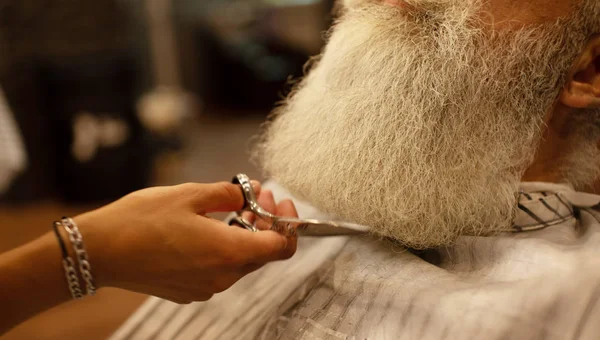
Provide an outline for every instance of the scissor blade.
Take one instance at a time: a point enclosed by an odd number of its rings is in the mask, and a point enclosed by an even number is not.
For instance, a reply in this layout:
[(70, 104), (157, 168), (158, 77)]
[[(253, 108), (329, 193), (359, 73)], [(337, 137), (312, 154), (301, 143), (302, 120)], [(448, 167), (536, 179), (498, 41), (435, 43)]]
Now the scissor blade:
[(323, 223), (318, 224), (306, 224), (299, 226), (296, 230), (299, 235), (304, 236), (335, 236), (350, 235), (365, 234), (369, 232), (369, 228), (363, 226), (357, 225), (353, 225), (339, 224), (339, 223), (335, 226), (331, 224)]
[(350, 235), (365, 234), (369, 232), (370, 228), (365, 226), (346, 222), (324, 221), (320, 220), (304, 219), (282, 218), (275, 223), (276, 230), (278, 230), (285, 233), (288, 226), (294, 229), (297, 234), (301, 236), (333, 236)]

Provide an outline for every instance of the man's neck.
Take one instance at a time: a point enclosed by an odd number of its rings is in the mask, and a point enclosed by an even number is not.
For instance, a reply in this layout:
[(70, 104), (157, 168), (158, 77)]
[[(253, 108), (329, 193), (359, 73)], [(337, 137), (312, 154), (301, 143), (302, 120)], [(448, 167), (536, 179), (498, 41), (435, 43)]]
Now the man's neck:
[[(522, 178), (523, 182), (536, 182), (563, 183), (567, 182), (564, 176), (563, 165), (565, 159), (572, 148), (572, 140), (571, 135), (573, 132), (569, 125), (569, 117), (572, 117), (574, 109), (565, 106), (558, 102), (549, 113), (543, 137), (536, 153), (534, 161), (525, 172)], [(594, 187), (585, 191), (600, 193), (600, 181), (598, 181)]]
[(538, 148), (534, 161), (526, 171), (521, 181), (549, 182), (554, 183), (564, 182), (562, 167), (562, 161), (567, 153), (569, 148), (569, 134), (567, 121), (571, 113), (571, 109), (557, 102), (547, 115), (546, 126), (541, 143)]

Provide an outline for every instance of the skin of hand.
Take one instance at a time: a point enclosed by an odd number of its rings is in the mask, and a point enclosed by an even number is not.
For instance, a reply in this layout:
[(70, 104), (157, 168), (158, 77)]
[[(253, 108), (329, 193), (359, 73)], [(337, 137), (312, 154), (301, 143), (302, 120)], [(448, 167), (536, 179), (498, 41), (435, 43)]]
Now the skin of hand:
[[(207, 300), (214, 294), (227, 289), (243, 276), (269, 262), (290, 258), (296, 251), (297, 237), (286, 237), (268, 229), (264, 223), (256, 222), (261, 231), (255, 233), (206, 217), (206, 213), (240, 210), (244, 203), (241, 187), (223, 182), (211, 184), (185, 184), (176, 186), (151, 188), (135, 192), (109, 205), (74, 218), (82, 233), (97, 288), (112, 286), (157, 296), (179, 303)], [(54, 233), (50, 231), (36, 240), (0, 255), (0, 335), (28, 318), (71, 299), (64, 274), (60, 248)], [(260, 204), (273, 213), (286, 216), (298, 216), (293, 203), (288, 200), (275, 204), (272, 193), (267, 190), (261, 193), (260, 183), (253, 183)], [(65, 230), (60, 231), (72, 258), (75, 257)], [(254, 216), (244, 215), (247, 219), (254, 220)], [(84, 287), (84, 282), (80, 277), (80, 284)]]
[[(192, 183), (169, 187), (158, 187), (138, 191), (100, 209), (78, 216), (74, 219), (82, 232), (97, 285), (117, 287), (160, 297), (179, 303), (208, 300), (216, 293), (224, 291), (245, 275), (269, 262), (290, 258), (296, 251), (296, 237), (287, 237), (266, 229), (265, 225), (259, 222), (258, 227), (264, 230), (254, 233), (205, 216), (207, 213), (240, 210), (244, 203), (241, 187), (230, 183), (222, 182), (211, 184), (198, 184)], [(253, 182), (254, 189), (258, 192), (259, 203), (272, 213), (285, 216), (298, 216), (293, 203), (287, 199), (276, 205), (271, 191), (261, 191), (259, 183)], [(254, 220), (250, 215), (244, 217)]]

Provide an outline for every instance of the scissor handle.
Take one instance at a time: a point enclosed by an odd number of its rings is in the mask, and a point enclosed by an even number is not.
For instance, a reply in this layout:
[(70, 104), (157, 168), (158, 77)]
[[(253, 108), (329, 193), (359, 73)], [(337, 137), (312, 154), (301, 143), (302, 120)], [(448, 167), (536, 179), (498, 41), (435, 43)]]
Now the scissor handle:
[(268, 221), (272, 221), (278, 218), (264, 209), (258, 204), (257, 198), (253, 188), (249, 177), (245, 174), (238, 174), (233, 178), (232, 183), (240, 185), (243, 193), (245, 202), (243, 208), (242, 206), (242, 211), (249, 211), (253, 213), (259, 217)]
[(258, 232), (258, 229), (251, 223), (242, 217), (240, 216), (235, 216), (227, 223), (231, 226), (232, 225), (236, 225), (250, 231), (254, 232)]

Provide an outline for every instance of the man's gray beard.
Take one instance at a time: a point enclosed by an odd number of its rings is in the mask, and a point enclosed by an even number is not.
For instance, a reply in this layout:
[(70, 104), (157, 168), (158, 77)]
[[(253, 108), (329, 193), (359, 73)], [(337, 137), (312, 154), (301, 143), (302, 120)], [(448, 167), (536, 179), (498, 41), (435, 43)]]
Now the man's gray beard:
[(581, 44), (563, 24), (502, 34), (487, 33), (474, 19), (478, 1), (468, 0), (436, 7), (425, 15), (408, 15), (388, 6), (366, 5), (348, 9), (336, 26), (318, 64), (298, 86), (284, 104), (275, 111), (275, 119), (268, 124), (256, 150), (259, 161), (269, 176), (284, 186), (299, 198), (307, 200), (318, 208), (346, 220), (371, 226), (374, 232), (415, 248), (423, 248), (451, 243), (460, 234), (480, 234), (509, 229), (515, 213), (520, 178), (532, 159), (539, 143), (545, 118), (575, 57), (573, 44)]

